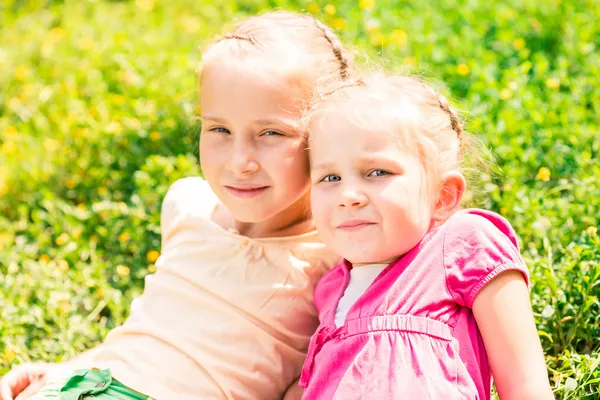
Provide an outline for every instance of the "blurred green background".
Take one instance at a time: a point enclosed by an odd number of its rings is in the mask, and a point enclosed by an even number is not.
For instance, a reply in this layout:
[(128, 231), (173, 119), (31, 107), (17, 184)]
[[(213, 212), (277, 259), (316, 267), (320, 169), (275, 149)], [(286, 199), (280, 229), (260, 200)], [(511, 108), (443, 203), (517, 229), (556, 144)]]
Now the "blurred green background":
[(200, 174), (197, 159), (198, 124), (195, 120), (198, 82), (195, 72), (206, 40), (230, 27), (234, 20), (269, 9), (306, 10), (332, 26), (367, 66), (383, 64), (428, 77), (466, 113), (469, 131), (479, 136), (497, 157), (497, 173), (484, 179), (486, 194), (475, 200), (509, 218), (520, 236), (523, 252), (532, 273), (532, 302), (557, 399), (597, 399), (600, 376), (600, 241), (597, 230), (600, 217), (600, 85), (600, 8), (596, 1), (455, 0), (439, 1), (361, 0), (357, 2), (234, 0), (37, 1), (2, 0), (0, 12), (0, 376), (17, 363), (33, 360), (56, 361), (98, 344), (108, 331), (125, 320), (131, 299), (141, 292), (144, 276), (153, 271), (160, 245), (159, 206), (168, 186), (179, 177)]

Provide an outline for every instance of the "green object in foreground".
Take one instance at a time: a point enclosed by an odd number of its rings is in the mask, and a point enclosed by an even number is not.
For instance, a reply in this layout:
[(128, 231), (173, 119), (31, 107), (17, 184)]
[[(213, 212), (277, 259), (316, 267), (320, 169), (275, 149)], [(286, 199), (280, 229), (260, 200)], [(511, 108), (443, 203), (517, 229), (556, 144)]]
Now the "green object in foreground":
[(50, 382), (40, 390), (38, 394), (33, 397), (34, 400), (78, 400), (83, 399), (106, 400), (152, 400), (152, 398), (141, 394), (113, 379), (110, 370), (83, 369), (75, 371), (69, 375), (62, 377)]

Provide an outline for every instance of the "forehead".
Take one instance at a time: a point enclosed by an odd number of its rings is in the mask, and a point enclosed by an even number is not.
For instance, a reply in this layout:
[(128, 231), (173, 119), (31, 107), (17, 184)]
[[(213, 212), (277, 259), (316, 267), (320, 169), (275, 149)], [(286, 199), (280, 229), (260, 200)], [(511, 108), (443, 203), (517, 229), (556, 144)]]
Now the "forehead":
[(291, 117), (300, 118), (301, 110), (305, 100), (302, 91), (282, 75), (274, 74), (267, 74), (248, 68), (243, 64), (224, 63), (220, 65), (211, 65), (203, 70), (200, 92), (202, 113), (232, 114), (243, 115), (261, 114), (282, 117)]
[(335, 143), (344, 148), (353, 148), (367, 152), (375, 152), (392, 147), (405, 150), (414, 150), (418, 126), (417, 121), (417, 110), (411, 107), (382, 107), (378, 109), (356, 106), (356, 104), (348, 105), (341, 104), (332, 106), (315, 116), (310, 125), (309, 144), (311, 149), (333, 148)]

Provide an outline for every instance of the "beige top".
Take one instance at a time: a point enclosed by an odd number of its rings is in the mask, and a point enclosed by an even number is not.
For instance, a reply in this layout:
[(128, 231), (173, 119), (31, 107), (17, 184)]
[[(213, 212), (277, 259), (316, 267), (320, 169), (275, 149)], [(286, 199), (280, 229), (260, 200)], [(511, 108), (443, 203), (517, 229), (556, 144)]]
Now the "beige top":
[(313, 287), (325, 271), (338, 261), (338, 257), (327, 251), (315, 232), (292, 237), (252, 239), (229, 232), (212, 221), (210, 217), (217, 204), (217, 199), (206, 182), (199, 178), (186, 178), (178, 181), (169, 189), (163, 204), (161, 219), (162, 253), (156, 263), (157, 273), (146, 277), (145, 292), (132, 303), (130, 316), (124, 324), (110, 332), (103, 345), (93, 352), (91, 367), (111, 369), (114, 377), (129, 387), (160, 400), (213, 399), (280, 399), (286, 390), (300, 374), (310, 337), (318, 325), (317, 314), (313, 304)]

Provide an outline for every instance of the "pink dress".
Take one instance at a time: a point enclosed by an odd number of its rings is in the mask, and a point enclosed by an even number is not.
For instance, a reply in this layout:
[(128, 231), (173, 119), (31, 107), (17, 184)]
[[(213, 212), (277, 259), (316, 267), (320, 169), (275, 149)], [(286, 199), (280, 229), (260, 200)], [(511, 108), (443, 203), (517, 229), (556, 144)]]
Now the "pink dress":
[(349, 281), (350, 262), (344, 261), (325, 274), (315, 289), (315, 300), (321, 324), (311, 340), (300, 383), (305, 389), (304, 399), (375, 399), (379, 400), (392, 399), (423, 400), (428, 399), (490, 399), (491, 374), (485, 348), (471, 308), (477, 295), (484, 286), (501, 273), (508, 270), (520, 270), (529, 285), (528, 271), (519, 251), (516, 235), (508, 222), (497, 214), (483, 210), (471, 209), (458, 212), (445, 223), (428, 233), (419, 244), (403, 257), (387, 266), (348, 312), (344, 325), (336, 328), (334, 318), (337, 305)]

